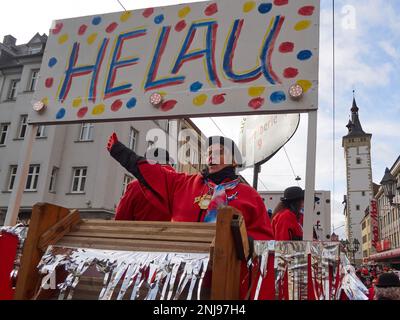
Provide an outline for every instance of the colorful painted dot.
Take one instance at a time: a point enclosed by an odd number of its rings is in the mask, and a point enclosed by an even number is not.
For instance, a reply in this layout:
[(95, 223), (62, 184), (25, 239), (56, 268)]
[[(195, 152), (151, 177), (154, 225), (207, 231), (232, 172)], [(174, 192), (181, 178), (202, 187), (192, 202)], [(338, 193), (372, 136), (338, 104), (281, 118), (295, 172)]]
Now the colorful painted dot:
[(265, 101), (265, 99), (261, 97), (257, 97), (257, 98), (252, 99), (248, 104), (249, 107), (255, 110), (259, 109), (260, 108), (264, 105)]
[(80, 107), (82, 103), (82, 98), (80, 97), (78, 97), (74, 99), (72, 103), (72, 104), (74, 108)]
[(119, 98), (118, 100), (116, 100), (112, 103), (111, 108), (112, 111), (115, 112), (119, 110), (122, 106), (123, 103), (122, 102)]
[(290, 42), (283, 42), (279, 47), (279, 51), (282, 53), (288, 53), (293, 52), (294, 48), (294, 43)]
[(87, 43), (90, 45), (95, 41), (97, 37), (97, 33), (92, 33), (87, 39)]
[(265, 87), (259, 86), (261, 87), (250, 87), (248, 90), (248, 92), (249, 96), (254, 97), (258, 97), (264, 94), (265, 90)]
[(311, 21), (309, 20), (304, 20), (299, 22), (295, 25), (294, 29), (297, 31), (305, 30), (306, 29), (310, 27), (311, 25)]
[(77, 117), (79, 118), (83, 118), (86, 114), (88, 110), (88, 107), (83, 107), (79, 109), (77, 113)]
[(81, 25), (78, 31), (78, 35), (83, 35), (85, 33), (87, 29), (87, 25), (83, 24), (84, 25)]
[(68, 34), (65, 34), (61, 35), (58, 39), (58, 43), (61, 44), (65, 43), (68, 39), (69, 38)]
[(265, 14), (271, 11), (272, 7), (272, 4), (270, 3), (263, 3), (259, 5), (258, 10), (261, 14)]
[(182, 20), (178, 22), (175, 27), (175, 30), (178, 32), (182, 31), (186, 26), (186, 24), (185, 20)]
[(128, 101), (126, 105), (127, 108), (130, 109), (134, 108), (136, 106), (137, 100), (135, 97), (133, 97), (129, 100)]
[(218, 12), (218, 7), (216, 3), (215, 3), (208, 5), (204, 12), (206, 16), (211, 16)]
[(150, 17), (153, 13), (154, 11), (154, 9), (152, 8), (148, 8), (143, 11), (143, 16), (146, 18)]
[(278, 91), (271, 94), (270, 99), (272, 103), (280, 103), (286, 100), (286, 96), (284, 92), (282, 91)]
[(154, 18), (154, 22), (157, 24), (159, 24), (163, 22), (164, 20), (164, 16), (165, 15), (161, 14), (159, 15)]
[(102, 19), (100, 18), (102, 17), (95, 17), (94, 19), (93, 17), (92, 24), (95, 25), (99, 25), (100, 24)]
[(49, 101), (48, 97), (45, 97), (41, 99), (41, 101), (44, 105), (48, 106), (49, 102)]
[(57, 64), (57, 59), (54, 57), (53, 57), (49, 59), (48, 66), (51, 68), (55, 65)]
[(161, 106), (161, 110), (165, 112), (166, 112), (174, 108), (177, 103), (177, 101), (175, 100), (170, 100), (163, 102)]
[(52, 29), (52, 33), (55, 35), (59, 33), (62, 29), (63, 27), (63, 23), (60, 22), (56, 24), (54, 29)]
[(274, 0), (274, 4), (277, 6), (280, 6), (287, 5), (289, 1), (287, 0)]
[(225, 98), (226, 94), (224, 93), (223, 94), (219, 94), (214, 96), (213, 95), (212, 102), (214, 105), (219, 105), (225, 102)]
[(103, 104), (99, 104), (97, 105), (93, 108), (92, 113), (94, 115), (98, 115), (102, 114), (105, 110), (105, 105)]
[(305, 6), (301, 8), (300, 8), (298, 12), (300, 14), (298, 15), (309, 16), (313, 15), (315, 8), (314, 6)]
[(191, 9), (191, 8), (187, 6), (183, 8), (178, 11), (178, 17), (182, 19), (184, 18), (190, 13)]
[(131, 15), (132, 15), (131, 11), (125, 11), (125, 12), (121, 14), (120, 19), (121, 22), (125, 22), (130, 19)]
[(311, 58), (313, 54), (310, 50), (303, 50), (298, 53), (297, 58), (300, 60), (307, 60)]
[(65, 116), (66, 112), (67, 111), (63, 108), (62, 108), (57, 112), (56, 116), (56, 120), (57, 118), (58, 120), (63, 118)]
[(203, 86), (204, 85), (200, 82), (194, 82), (190, 87), (190, 91), (193, 92), (198, 92)]
[(312, 88), (312, 82), (308, 80), (298, 80), (296, 83), (300, 85), (303, 89), (303, 90), (305, 93), (310, 89)]
[(207, 100), (208, 96), (205, 94), (201, 94), (197, 96), (193, 99), (193, 104), (197, 106), (201, 106), (204, 105)]
[(285, 69), (283, 74), (285, 78), (294, 78), (299, 74), (298, 69), (294, 68), (290, 68), (292, 67)]
[(243, 8), (243, 12), (247, 13), (251, 11), (255, 8), (256, 4), (254, 1), (249, 1), (245, 3), (244, 2)]
[(108, 33), (112, 33), (118, 26), (118, 23), (114, 22), (110, 24), (109, 24), (106, 29), (107, 34)]
[(46, 88), (51, 88), (53, 84), (54, 79), (50, 77), (51, 78), (47, 78), (45, 81), (45, 84)]

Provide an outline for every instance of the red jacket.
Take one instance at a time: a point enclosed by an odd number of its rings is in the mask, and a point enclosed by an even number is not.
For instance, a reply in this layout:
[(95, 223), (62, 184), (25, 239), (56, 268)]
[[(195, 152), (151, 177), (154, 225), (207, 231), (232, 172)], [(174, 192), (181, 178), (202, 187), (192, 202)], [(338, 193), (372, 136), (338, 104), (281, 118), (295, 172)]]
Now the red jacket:
[[(151, 164), (146, 161), (139, 162), (139, 169), (146, 181), (159, 196), (155, 196), (150, 190), (146, 189), (146, 195), (157, 208), (167, 208), (172, 216), (172, 221), (187, 222), (203, 222), (207, 210), (201, 210), (198, 204), (195, 200), (209, 191), (208, 186), (201, 175), (190, 175), (169, 171), (157, 164)], [(255, 189), (240, 182), (233, 190), (226, 190), (228, 198), (236, 194), (228, 204), (241, 212), (244, 218), (247, 231), (249, 236), (256, 240), (273, 240), (273, 235), (272, 228), (263, 201)]]
[[(157, 208), (146, 198), (145, 191), (145, 187), (141, 185), (138, 180), (134, 180), (128, 184), (127, 188), (118, 205), (116, 209), (116, 213), (115, 220), (144, 221), (171, 221), (171, 215), (166, 208)], [(163, 166), (168, 170), (173, 170), (173, 168), (169, 166)]]
[(274, 233), (275, 240), (280, 241), (294, 241), (303, 239), (303, 230), (298, 219), (294, 213), (288, 209), (285, 209), (275, 215), (272, 221), (272, 225)]

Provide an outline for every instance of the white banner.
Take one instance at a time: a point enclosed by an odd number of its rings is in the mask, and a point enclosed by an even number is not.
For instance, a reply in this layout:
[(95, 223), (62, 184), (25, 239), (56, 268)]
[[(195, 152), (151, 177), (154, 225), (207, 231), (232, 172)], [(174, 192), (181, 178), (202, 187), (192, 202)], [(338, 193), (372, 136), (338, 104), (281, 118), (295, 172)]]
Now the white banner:
[[(281, 0), (271, 1), (219, 0), (82, 17), (56, 21), (48, 39), (34, 101), (43, 101), (45, 109), (36, 104), (36, 111), (32, 111), (29, 117), (29, 123), (52, 123), (207, 116), (300, 112), (317, 109), (318, 98), (319, 24), (320, 7), (319, 0)], [(297, 83), (303, 88), (304, 96), (296, 101), (291, 99), (288, 92), (290, 87)], [(150, 103), (150, 97), (162, 100), (158, 105)]]

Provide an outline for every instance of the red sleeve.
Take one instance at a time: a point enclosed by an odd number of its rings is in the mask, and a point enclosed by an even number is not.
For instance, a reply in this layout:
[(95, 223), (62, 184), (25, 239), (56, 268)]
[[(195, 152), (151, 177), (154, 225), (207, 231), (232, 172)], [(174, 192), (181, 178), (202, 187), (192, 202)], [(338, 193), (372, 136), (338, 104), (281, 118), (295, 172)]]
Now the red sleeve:
[(133, 193), (135, 185), (139, 183), (136, 179), (128, 184), (127, 188), (124, 194), (121, 198), (117, 207), (116, 210), (115, 220), (134, 220), (133, 213)]
[(290, 229), (290, 221), (285, 217), (283, 212), (281, 212), (276, 215), (273, 220), (272, 223), (274, 234), (274, 236), (275, 240), (280, 241), (289, 241), (293, 238), (291, 238)]
[(261, 197), (257, 194), (256, 196), (254, 210), (245, 216), (246, 228), (249, 236), (250, 236), (255, 240), (273, 240), (274, 238), (273, 232), (269, 217), (267, 213), (266, 208), (263, 201)]
[(170, 215), (172, 215), (172, 205), (176, 190), (176, 187), (187, 182), (189, 175), (182, 173), (178, 173), (175, 171), (165, 167), (164, 165), (157, 164), (146, 161), (139, 162), (139, 170), (141, 174), (153, 191), (146, 188), (143, 188), (146, 198), (153, 203), (151, 204), (160, 210), (165, 211), (167, 209)]

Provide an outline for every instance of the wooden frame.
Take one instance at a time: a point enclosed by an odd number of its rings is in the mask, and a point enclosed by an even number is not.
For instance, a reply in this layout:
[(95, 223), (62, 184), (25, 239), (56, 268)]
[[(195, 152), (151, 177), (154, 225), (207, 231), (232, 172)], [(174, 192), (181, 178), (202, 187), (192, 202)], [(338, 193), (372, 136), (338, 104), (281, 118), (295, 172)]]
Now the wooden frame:
[(54, 244), (61, 246), (71, 247), (134, 251), (146, 251), (210, 253), (210, 264), (213, 274), (211, 292), (211, 299), (224, 300), (235, 300), (239, 298), (241, 260), (248, 257), (249, 247), (243, 217), (235, 208), (227, 207), (219, 210), (217, 224), (199, 223), (180, 223), (164, 222), (85, 220), (81, 219), (78, 210), (71, 211), (65, 208), (45, 203), (38, 203), (33, 208), (29, 229), (22, 256), (15, 294), (15, 299), (22, 300), (35, 298), (40, 287), (41, 278), (37, 270), (37, 266), (48, 246)]

